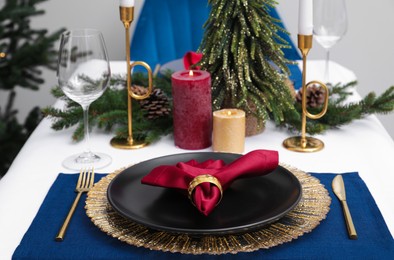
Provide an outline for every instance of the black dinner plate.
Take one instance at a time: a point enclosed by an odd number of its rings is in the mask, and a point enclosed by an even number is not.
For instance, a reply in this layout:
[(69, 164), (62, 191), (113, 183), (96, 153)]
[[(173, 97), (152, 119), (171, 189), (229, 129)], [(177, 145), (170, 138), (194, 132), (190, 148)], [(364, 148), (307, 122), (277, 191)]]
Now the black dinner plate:
[(252, 230), (273, 222), (279, 219), (296, 206), (301, 197), (302, 191), (301, 186), (297, 178), (285, 168), (279, 166), (272, 172), (267, 175), (236, 180), (228, 189), (224, 191), (223, 198), (220, 203), (209, 216), (205, 216), (198, 211), (184, 194), (177, 190), (141, 184), (142, 177), (146, 175), (154, 168), (161, 165), (174, 165), (179, 162), (184, 162), (194, 159), (200, 162), (210, 159), (220, 159), (228, 163), (240, 157), (241, 155), (224, 153), (200, 152), (198, 153), (190, 153), (178, 154), (156, 158), (137, 164), (126, 169), (117, 175), (108, 186), (107, 195), (109, 203), (118, 213), (131, 220), (157, 230), (198, 235), (210, 234), (217, 235), (240, 233)]

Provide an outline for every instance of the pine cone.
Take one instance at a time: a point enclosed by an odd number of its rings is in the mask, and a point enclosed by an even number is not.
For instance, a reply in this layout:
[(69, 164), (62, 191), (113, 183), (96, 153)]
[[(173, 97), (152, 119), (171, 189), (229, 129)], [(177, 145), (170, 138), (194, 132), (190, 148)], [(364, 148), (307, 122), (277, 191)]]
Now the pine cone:
[[(148, 112), (147, 114), (147, 118), (150, 119), (155, 119), (160, 117), (169, 115), (171, 111), (168, 98), (162, 90), (157, 88), (154, 88), (150, 96), (147, 98), (139, 101), (141, 108), (142, 109)], [(147, 91), (147, 89), (141, 86), (134, 85), (133, 84), (132, 89), (134, 93), (140, 95), (144, 95)]]
[[(307, 96), (307, 107), (316, 108), (321, 106), (324, 104), (326, 93), (323, 88), (319, 85), (318, 84), (314, 84), (314, 85), (308, 87), (306, 91)], [(296, 98), (297, 102), (302, 102), (302, 89), (297, 92)]]
[(146, 94), (148, 89), (142, 86), (136, 85), (132, 85), (131, 88), (132, 92), (136, 94), (137, 95), (144, 95)]

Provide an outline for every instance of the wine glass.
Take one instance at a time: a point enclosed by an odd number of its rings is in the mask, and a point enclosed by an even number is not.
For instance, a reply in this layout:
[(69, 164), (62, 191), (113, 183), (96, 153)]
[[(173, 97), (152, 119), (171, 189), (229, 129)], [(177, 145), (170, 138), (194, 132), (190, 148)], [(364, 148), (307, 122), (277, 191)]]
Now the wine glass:
[(313, 5), (313, 16), (314, 27), (313, 32), (318, 43), (326, 50), (325, 71), (325, 81), (329, 83), (329, 68), (330, 50), (345, 34), (347, 30), (347, 14), (346, 9), (345, 0), (314, 0)]
[(110, 156), (102, 153), (94, 153), (90, 151), (89, 140), (89, 132), (88, 113), (90, 104), (101, 96), (107, 87), (110, 77), (110, 67), (104, 39), (100, 31), (93, 29), (75, 29), (63, 33), (61, 37), (57, 74), (59, 85), (66, 96), (80, 105), (83, 111), (84, 127), (85, 151), (81, 154), (73, 155), (69, 157), (63, 162), (63, 166), (69, 169), (76, 170), (93, 166), (95, 169), (102, 168), (110, 164), (112, 160)]

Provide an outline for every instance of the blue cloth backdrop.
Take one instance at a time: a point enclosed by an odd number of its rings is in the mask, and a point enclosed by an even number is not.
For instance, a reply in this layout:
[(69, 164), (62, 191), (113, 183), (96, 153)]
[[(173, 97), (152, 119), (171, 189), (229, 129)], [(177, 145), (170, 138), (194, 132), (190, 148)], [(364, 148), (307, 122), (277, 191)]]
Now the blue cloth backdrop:
[[(333, 194), (331, 188), (331, 182), (335, 175), (331, 174), (314, 174), (328, 190), (332, 200), (331, 208), (325, 220), (310, 233), (306, 234), (292, 241), (266, 250), (264, 249), (249, 253), (228, 254), (217, 256), (202, 255), (198, 256), (175, 253), (166, 253), (132, 246), (118, 240), (104, 233), (90, 221), (85, 212), (83, 201), (79, 203), (63, 242), (55, 242), (55, 237), (75, 197), (73, 189), (78, 178), (78, 174), (60, 174), (50, 189), (36, 217), (13, 255), (13, 259), (209, 259), (213, 258), (224, 259), (394, 259), (394, 241), (375, 202), (363, 180), (359, 177), (358, 173), (343, 174), (347, 192), (347, 199), (358, 234), (358, 240), (350, 240), (348, 237), (340, 203)], [(96, 181), (105, 175), (96, 174)], [(84, 193), (82, 200), (87, 197)]]
[[(158, 64), (162, 65), (173, 60), (182, 58), (187, 51), (196, 51), (200, 45), (204, 32), (203, 25), (206, 21), (209, 15), (210, 8), (207, 1), (199, 0), (146, 0), (137, 23), (131, 45), (131, 60), (139, 60), (147, 62), (153, 68)], [(302, 59), (288, 34), (281, 32), (278, 34), (289, 43), (291, 48), (283, 50), (287, 59), (294, 60)], [(297, 65), (288, 65), (291, 72), (291, 80), (294, 80), (296, 90), (301, 86), (301, 73)], [(280, 20), (279, 13), (273, 8), (271, 11), (271, 16)], [(284, 28), (284, 23), (278, 23)], [(142, 68), (136, 67), (139, 72)]]

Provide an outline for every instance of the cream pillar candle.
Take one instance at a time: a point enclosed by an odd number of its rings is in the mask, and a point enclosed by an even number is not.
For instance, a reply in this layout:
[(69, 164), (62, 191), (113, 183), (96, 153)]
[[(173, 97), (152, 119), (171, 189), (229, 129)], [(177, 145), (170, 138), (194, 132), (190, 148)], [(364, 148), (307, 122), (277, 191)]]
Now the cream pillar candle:
[(224, 109), (213, 112), (213, 150), (216, 152), (243, 153), (244, 149), (245, 137), (245, 112), (241, 110), (237, 109)]

